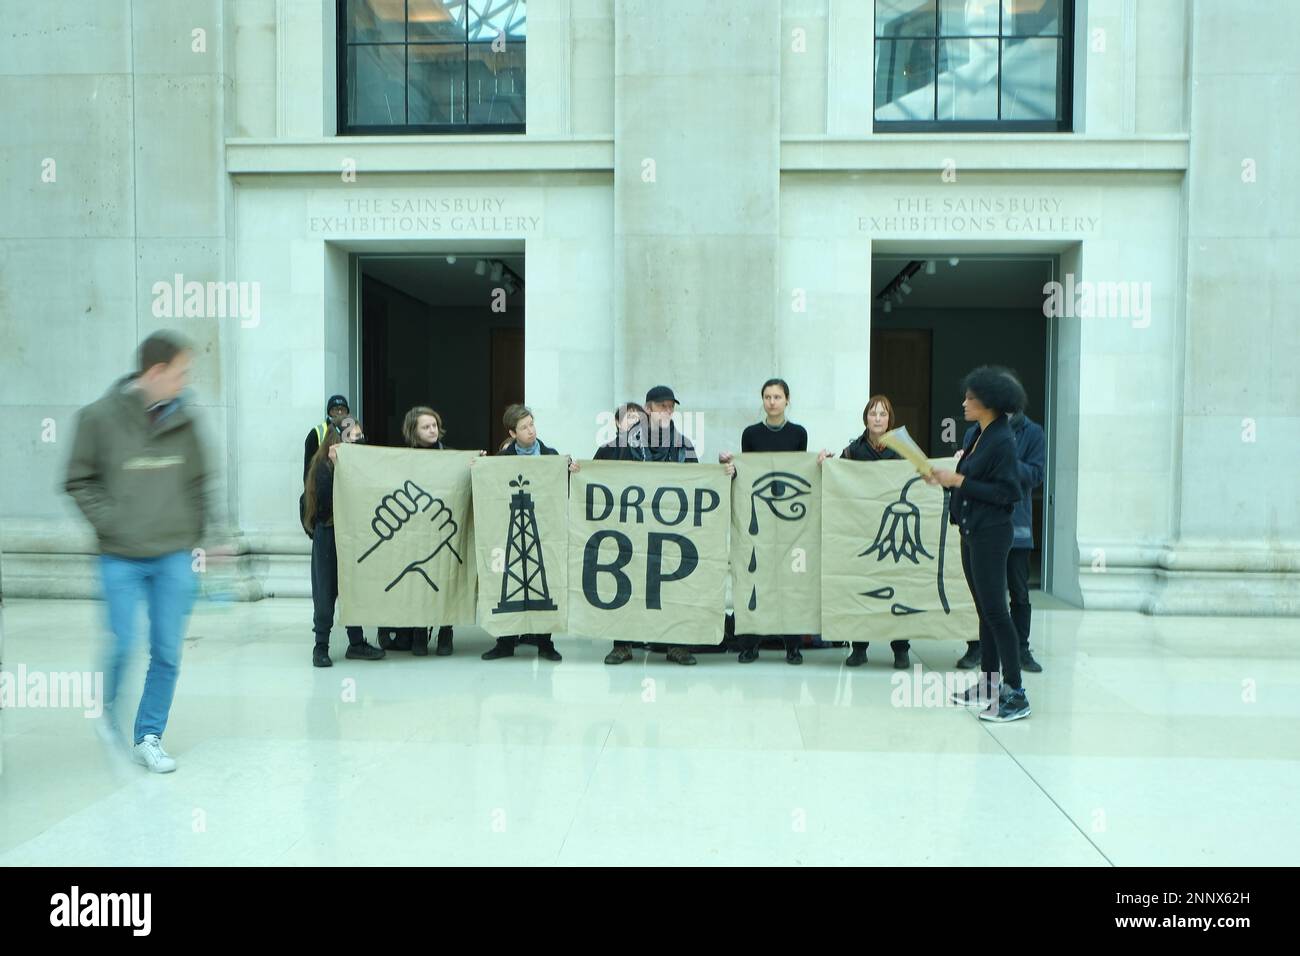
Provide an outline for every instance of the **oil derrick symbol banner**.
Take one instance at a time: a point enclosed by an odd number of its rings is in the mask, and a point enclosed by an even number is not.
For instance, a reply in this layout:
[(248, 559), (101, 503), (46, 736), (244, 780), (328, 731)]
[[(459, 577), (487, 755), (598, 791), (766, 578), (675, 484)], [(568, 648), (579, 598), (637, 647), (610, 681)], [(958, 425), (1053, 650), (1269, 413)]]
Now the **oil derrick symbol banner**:
[(816, 453), (746, 453), (735, 456), (736, 475), (732, 487), (731, 559), (737, 634), (778, 635), (820, 633), (821, 476)]
[(584, 461), (573, 478), (569, 503), (569, 632), (587, 637), (673, 644), (718, 644), (721, 640), (728, 566), (727, 535), (730, 519), (730, 482), (721, 465)]
[(567, 627), (567, 507), (568, 485), (567, 458), (560, 456), (504, 456), (478, 459), (471, 470), (478, 581), (478, 623), (492, 636), (562, 632)]
[(474, 624), (476, 587), (473, 522), (470, 507), (470, 463), (477, 453), (342, 445), (339, 450), (334, 479), (334, 507), (338, 568), (340, 624), (367, 626), (420, 626)]
[[(822, 465), (822, 637), (829, 641), (878, 641), (926, 638), (968, 640), (978, 633), (978, 620), (962, 568), (958, 530), (948, 522), (949, 490), (925, 484), (912, 463), (905, 461), (864, 462), (830, 459)], [(953, 459), (931, 460), (934, 467), (953, 469)]]

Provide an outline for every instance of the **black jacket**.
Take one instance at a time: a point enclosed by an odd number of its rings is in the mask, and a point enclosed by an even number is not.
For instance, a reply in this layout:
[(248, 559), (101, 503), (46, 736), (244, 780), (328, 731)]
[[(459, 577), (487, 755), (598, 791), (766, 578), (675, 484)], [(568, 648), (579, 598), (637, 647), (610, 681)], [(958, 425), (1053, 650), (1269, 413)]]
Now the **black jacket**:
[[(497, 455), (514, 455), (518, 457), (519, 453), (516, 449), (516, 443), (512, 440), (506, 446), (495, 453)], [(555, 455), (559, 453), (556, 450), (547, 446), (537, 438), (537, 443), (541, 446), (540, 451), (540, 455)]]
[(666, 435), (660, 435), (668, 440), (659, 446), (652, 447), (629, 443), (628, 438), (623, 435), (599, 447), (593, 457), (595, 460), (644, 461), (668, 461), (682, 463), (698, 463), (698, 456), (690, 439), (676, 431), (674, 425)]
[(971, 452), (982, 431), (977, 427), (966, 433), (962, 456), (956, 469), (965, 479), (961, 487), (953, 487), (949, 507), (950, 521), (966, 533), (1001, 524), (1012, 524), (1012, 512), (1022, 495), (1015, 437), (1005, 416), (998, 416), (987, 428), (975, 451)]
[(877, 451), (870, 441), (866, 431), (859, 438), (855, 439), (842, 451), (840, 458), (862, 461), (893, 460), (902, 460), (902, 456), (892, 449), (887, 447)]

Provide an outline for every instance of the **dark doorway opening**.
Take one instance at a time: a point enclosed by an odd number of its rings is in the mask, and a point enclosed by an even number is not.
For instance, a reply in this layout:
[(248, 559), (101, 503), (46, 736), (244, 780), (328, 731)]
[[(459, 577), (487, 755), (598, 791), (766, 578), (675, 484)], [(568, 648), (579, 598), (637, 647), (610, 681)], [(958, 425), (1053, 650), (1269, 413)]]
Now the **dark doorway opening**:
[(366, 255), (358, 256), (362, 413), (369, 442), (389, 446), (404, 446), (401, 424), (407, 410), (420, 405), (432, 407), (443, 417), (447, 448), (496, 450), (507, 437), (501, 419), (507, 404), (524, 401), (524, 257), (519, 254), (472, 254)]
[[(1049, 323), (1042, 310), (1044, 285), (1055, 277), (1055, 256), (934, 255), (914, 256), (889, 254), (872, 257), (871, 392), (889, 395), (899, 421), (932, 457), (948, 456), (960, 447), (967, 428), (961, 409), (960, 381), (967, 371), (982, 364), (1005, 365), (1018, 373), (1029, 397), (1027, 415), (1045, 428), (1047, 443), (1053, 440), (1046, 419), (1048, 403)], [(1033, 495), (1032, 508), (1035, 546), (1030, 563), (1030, 586), (1042, 587), (1046, 495), (1050, 474)]]

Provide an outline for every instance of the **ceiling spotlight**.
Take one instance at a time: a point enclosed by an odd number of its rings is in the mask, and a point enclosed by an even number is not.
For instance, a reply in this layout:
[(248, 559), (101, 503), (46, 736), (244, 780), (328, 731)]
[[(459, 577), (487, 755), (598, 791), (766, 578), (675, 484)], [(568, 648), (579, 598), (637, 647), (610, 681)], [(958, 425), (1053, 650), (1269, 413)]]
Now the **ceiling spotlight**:
[(948, 260), (950, 266), (955, 267), (959, 264), (959, 258), (953, 257)]
[(892, 312), (892, 304), (887, 298), (883, 305), (883, 309), (886, 314)]
[(475, 269), (475, 274), (481, 276), (486, 275), (488, 270), (488, 266), (486, 261), (482, 259), (479, 259), (476, 264)]
[(900, 284), (901, 291), (905, 294), (911, 294), (912, 288), (909, 283), (905, 281)]
[(497, 260), (492, 263), (490, 277), (492, 281), (498, 281), (502, 278), (503, 272), (503, 264)]
[(446, 258), (446, 263), (449, 265), (454, 265), (458, 258), (454, 255), (447, 255)]
[(925, 268), (926, 275), (936, 275), (937, 267), (935, 260), (927, 260)]

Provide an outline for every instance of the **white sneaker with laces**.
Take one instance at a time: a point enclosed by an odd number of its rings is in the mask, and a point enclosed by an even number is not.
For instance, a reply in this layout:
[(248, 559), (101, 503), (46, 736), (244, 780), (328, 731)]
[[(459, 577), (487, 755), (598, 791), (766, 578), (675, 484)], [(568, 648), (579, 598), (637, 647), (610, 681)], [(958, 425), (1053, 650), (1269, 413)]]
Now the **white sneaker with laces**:
[(166, 773), (173, 772), (177, 766), (175, 759), (165, 752), (161, 744), (160, 738), (156, 735), (151, 734), (145, 736), (133, 749), (133, 757), (136, 763), (143, 765), (153, 772), (158, 773)]

